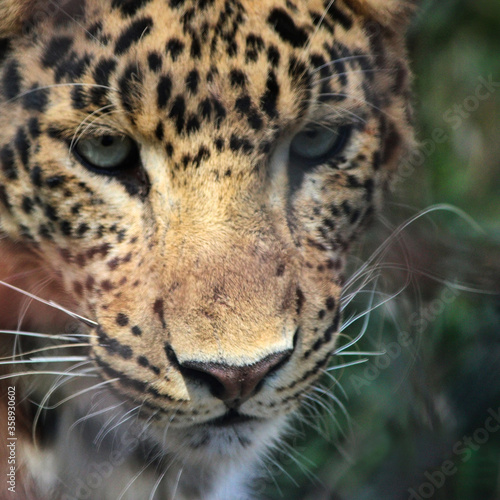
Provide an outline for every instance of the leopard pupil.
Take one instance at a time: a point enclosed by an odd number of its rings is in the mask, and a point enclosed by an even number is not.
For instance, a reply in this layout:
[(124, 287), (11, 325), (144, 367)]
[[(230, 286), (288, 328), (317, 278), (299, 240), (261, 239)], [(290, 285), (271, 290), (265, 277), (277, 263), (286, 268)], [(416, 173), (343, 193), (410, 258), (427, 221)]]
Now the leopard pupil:
[(113, 145), (115, 140), (114, 139), (112, 136), (108, 135), (104, 135), (101, 139), (101, 145), (105, 147), (109, 147)]

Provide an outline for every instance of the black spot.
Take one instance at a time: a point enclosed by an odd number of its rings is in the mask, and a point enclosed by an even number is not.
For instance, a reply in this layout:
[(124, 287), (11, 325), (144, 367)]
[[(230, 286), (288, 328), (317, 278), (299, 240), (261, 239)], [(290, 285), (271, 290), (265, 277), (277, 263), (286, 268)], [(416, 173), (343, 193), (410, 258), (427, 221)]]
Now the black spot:
[(94, 104), (99, 105), (106, 94), (110, 83), (110, 77), (115, 70), (117, 64), (115, 60), (106, 58), (102, 58), (96, 65), (93, 72), (93, 77), (98, 87), (92, 86), (90, 90), (91, 100)]
[(116, 317), (116, 322), (118, 325), (123, 327), (124, 326), (128, 325), (129, 321), (129, 319), (127, 315), (123, 313), (118, 313)]
[(22, 203), (22, 207), (23, 211), (27, 214), (31, 214), (33, 210), (34, 204), (32, 199), (24, 195)]
[(204, 161), (208, 160), (210, 157), (210, 151), (207, 147), (203, 146), (201, 146), (193, 159), (193, 165), (197, 168), (198, 168), (200, 164)]
[(331, 296), (327, 298), (326, 302), (326, 306), (328, 311), (332, 311), (335, 307), (335, 299)]
[(59, 224), (60, 229), (62, 234), (66, 236), (71, 236), (72, 232), (72, 226), (70, 221), (65, 220), (61, 220)]
[(15, 159), (13, 150), (8, 146), (4, 146), (0, 151), (0, 161), (4, 175), (10, 180), (16, 180), (18, 177), (18, 172), (15, 163)]
[(178, 133), (180, 134), (184, 127), (184, 122), (185, 118), (184, 117), (186, 108), (185, 103), (184, 97), (182, 95), (178, 95), (175, 99), (173, 104), (169, 113), (170, 118), (175, 121), (176, 128)]
[(161, 55), (157, 52), (152, 52), (148, 54), (148, 65), (151, 71), (156, 72), (154, 73), (161, 71), (162, 67), (162, 59)]
[(115, 46), (115, 55), (121, 55), (127, 51), (132, 45), (138, 42), (145, 36), (150, 33), (154, 24), (152, 19), (149, 17), (135, 20), (119, 37)]
[(323, 309), (318, 312), (318, 318), (321, 320), (325, 317), (326, 311)]
[(78, 227), (76, 233), (79, 236), (83, 236), (90, 228), (86, 223), (81, 223)]
[(67, 58), (61, 61), (56, 68), (55, 77), (56, 82), (59, 82), (65, 78), (72, 81), (75, 81), (81, 78), (92, 61), (92, 56), (86, 55), (79, 57), (77, 53), (73, 51), (69, 54)]
[(85, 34), (87, 39), (92, 40), (98, 40), (102, 33), (103, 27), (102, 22), (98, 21), (87, 28)]
[(247, 62), (253, 62), (257, 61), (259, 55), (263, 50), (265, 46), (262, 38), (258, 35), (252, 34), (248, 34), (246, 41), (246, 49), (245, 54)]
[(83, 88), (79, 86), (74, 86), (71, 91), (71, 96), (72, 106), (76, 109), (80, 110), (86, 108), (89, 104), (89, 99), (87, 94)]
[(191, 71), (190, 71), (186, 78), (186, 86), (189, 91), (194, 95), (196, 94), (198, 90), (198, 86), (200, 79), (198, 71), (195, 69)]
[(243, 88), (245, 86), (246, 82), (246, 77), (243, 71), (242, 71), (238, 69), (232, 69), (230, 72), (230, 80), (231, 86)]
[(45, 208), (44, 212), (46, 216), (50, 220), (54, 222), (58, 220), (59, 217), (58, 217), (56, 209), (52, 206), (53, 205), (48, 204), (44, 206), (46, 207)]
[(194, 132), (198, 131), (200, 128), (200, 123), (196, 115), (191, 114), (188, 118), (186, 122), (186, 131), (187, 135), (189, 135)]
[(192, 34), (192, 39), (190, 53), (191, 57), (195, 59), (199, 59), (201, 56), (201, 46), (199, 38), (193, 33)]
[(71, 47), (73, 43), (73, 39), (67, 36), (58, 36), (52, 38), (44, 53), (43, 57), (41, 62), (44, 67), (55, 67), (64, 59)]
[(273, 9), (268, 17), (267, 21), (275, 30), (283, 41), (287, 42), (297, 48), (302, 47), (307, 43), (308, 35), (306, 31), (296, 26), (293, 20), (284, 9), (278, 8)]
[(29, 120), (28, 125), (28, 129), (30, 134), (33, 139), (37, 139), (39, 137), (40, 133), (40, 128), (39, 121), (37, 117), (31, 117)]
[(37, 187), (41, 187), (42, 185), (42, 181), (41, 168), (38, 166), (36, 166), (32, 169), (30, 177), (32, 183)]
[(125, 359), (129, 359), (133, 356), (133, 351), (131, 347), (127, 345), (121, 344), (117, 339), (111, 338), (104, 332), (100, 326), (97, 326), (97, 333), (99, 342), (111, 355), (116, 354)]
[(295, 55), (292, 55), (289, 60), (288, 69), (288, 75), (292, 78), (292, 82), (294, 86), (301, 84), (305, 78), (309, 78), (309, 73), (308, 68), (304, 62), (299, 60)]
[(250, 109), (251, 105), (251, 101), (250, 96), (246, 95), (242, 95), (244, 96), (238, 98), (236, 101), (235, 106), (236, 110), (243, 114), (247, 113)]
[(166, 327), (166, 323), (164, 317), (163, 303), (163, 299), (157, 299), (153, 305), (153, 309), (154, 313), (158, 315), (164, 329)]
[(285, 266), (282, 262), (278, 267), (276, 272), (276, 276), (280, 277), (283, 276), (285, 270)]
[(8, 100), (13, 99), (18, 96), (21, 91), (21, 84), (22, 78), (19, 69), (19, 64), (15, 61), (10, 61), (5, 68), (2, 78), (3, 93)]
[(215, 124), (216, 128), (220, 128), (219, 127), (226, 116), (226, 110), (224, 106), (219, 100), (214, 98), (212, 101), (213, 106), (215, 114)]
[(9, 50), (10, 42), (8, 39), (4, 38), (0, 38), (0, 65), (3, 63), (6, 57)]
[(316, 26), (320, 26), (325, 29), (331, 34), (334, 34), (334, 30), (332, 25), (325, 19), (325, 16), (317, 12), (310, 12), (310, 15), (314, 25)]
[(348, 188), (358, 188), (363, 187), (363, 185), (359, 179), (356, 176), (352, 175), (347, 175), (347, 183), (346, 183)]
[(296, 292), (296, 309), (297, 315), (300, 315), (303, 305), (305, 301), (305, 297), (301, 289), (297, 287)]
[(224, 138), (219, 136), (219, 137), (216, 138), (215, 142), (215, 146), (217, 150), (217, 151), (221, 152), (224, 148), (225, 143)]
[(261, 97), (260, 104), (262, 111), (266, 113), (270, 118), (275, 118), (277, 115), (277, 102), (280, 90), (280, 88), (274, 71), (270, 71), (267, 78), (266, 85), (266, 89), (264, 93)]
[(198, 107), (198, 112), (204, 120), (209, 120), (211, 116), (212, 110), (212, 106), (211, 102), (209, 98), (207, 98), (200, 102), (200, 103)]
[(112, 7), (120, 10), (123, 16), (135, 16), (136, 12), (146, 5), (151, 0), (112, 0)]
[(198, 8), (201, 10), (205, 9), (206, 7), (214, 4), (214, 0), (198, 0)]
[(161, 77), (157, 86), (157, 103), (159, 108), (161, 109), (165, 108), (171, 95), (172, 83), (171, 79), (167, 74)]
[(138, 364), (141, 366), (146, 368), (149, 367), (150, 364), (147, 358), (143, 356), (139, 356), (137, 359)]
[(267, 53), (267, 57), (268, 61), (271, 65), (274, 68), (278, 66), (279, 64), (280, 59), (280, 55), (279, 51), (277, 47), (273, 45), (272, 45), (268, 48)]
[(5, 186), (0, 184), (0, 201), (9, 212), (12, 210), (12, 206), (8, 197)]
[(353, 24), (353, 20), (346, 14), (335, 5), (331, 1), (325, 0), (324, 4), (325, 8), (330, 4), (329, 9), (328, 7), (327, 13), (331, 20), (335, 23), (339, 24), (346, 30), (350, 30)]
[(23, 107), (27, 110), (31, 110), (40, 112), (44, 112), (48, 103), (49, 90), (44, 88), (39, 88), (38, 84), (35, 84), (23, 95), (22, 99)]
[(170, 4), (171, 7), (176, 8), (181, 7), (185, 2), (185, 0), (170, 0), (169, 4)]
[(238, 47), (235, 41), (233, 40), (232, 40), (228, 42), (226, 50), (227, 55), (232, 58), (236, 56), (238, 52)]
[(159, 141), (163, 141), (164, 137), (164, 126), (162, 121), (159, 121), (155, 130), (155, 136)]
[(131, 328), (132, 335), (133, 334), (135, 336), (140, 336), (142, 335), (142, 331), (140, 327), (136, 325)]
[(167, 143), (165, 146), (165, 150), (167, 157), (171, 158), (173, 155), (174, 150), (172, 145), (171, 143)]
[(347, 85), (348, 82), (346, 69), (345, 65), (341, 59), (348, 56), (341, 54), (341, 47), (337, 46), (336, 48), (334, 44), (330, 46), (325, 46), (328, 51), (336, 74), (337, 74), (340, 84), (343, 86)]
[(19, 128), (16, 135), (15, 142), (16, 149), (18, 153), (22, 163), (26, 170), (28, 168), (29, 158), (29, 150), (30, 146), (26, 132), (23, 128)]
[(121, 101), (124, 109), (131, 114), (133, 114), (137, 105), (136, 92), (138, 86), (142, 81), (142, 72), (136, 63), (130, 63), (126, 68), (118, 83)]
[(237, 152), (242, 151), (247, 154), (253, 151), (253, 145), (249, 139), (245, 137), (240, 137), (235, 134), (232, 134), (230, 140), (230, 145), (229, 143), (230, 148), (233, 152)]
[(176, 38), (172, 38), (167, 42), (166, 47), (166, 53), (171, 56), (173, 62), (175, 62), (180, 54), (181, 54), (184, 48), (184, 43), (180, 40)]

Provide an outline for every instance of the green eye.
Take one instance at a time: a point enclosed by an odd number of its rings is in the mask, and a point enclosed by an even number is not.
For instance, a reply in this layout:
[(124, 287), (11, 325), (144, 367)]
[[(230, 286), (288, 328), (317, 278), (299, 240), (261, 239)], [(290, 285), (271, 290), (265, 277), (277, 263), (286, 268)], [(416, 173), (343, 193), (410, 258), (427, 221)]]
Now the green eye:
[(294, 159), (309, 163), (318, 164), (341, 152), (346, 145), (351, 132), (351, 126), (344, 126), (337, 128), (332, 128), (324, 126), (315, 126), (306, 129), (298, 133), (292, 140), (290, 146), (290, 158), (293, 162)]
[(136, 144), (131, 138), (124, 136), (103, 135), (99, 137), (83, 139), (78, 142), (74, 149), (74, 154), (84, 166), (94, 171), (111, 175), (116, 174), (122, 170), (137, 166), (138, 158), (138, 149)]

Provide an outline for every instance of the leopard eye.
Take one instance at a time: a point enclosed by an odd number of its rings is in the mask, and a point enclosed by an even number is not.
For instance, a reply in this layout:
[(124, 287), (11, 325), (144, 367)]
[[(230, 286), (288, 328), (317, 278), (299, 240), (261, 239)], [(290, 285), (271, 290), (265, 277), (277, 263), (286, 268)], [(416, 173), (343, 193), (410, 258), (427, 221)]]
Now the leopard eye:
[(130, 138), (126, 136), (103, 135), (99, 137), (82, 139), (76, 145), (73, 151), (75, 155), (82, 164), (91, 170), (111, 175), (116, 174), (123, 170), (137, 165), (138, 155), (138, 149), (136, 143)]
[(344, 126), (336, 128), (317, 125), (307, 128), (295, 135), (290, 144), (290, 159), (314, 164), (318, 164), (338, 154), (345, 148), (351, 132), (351, 126)]

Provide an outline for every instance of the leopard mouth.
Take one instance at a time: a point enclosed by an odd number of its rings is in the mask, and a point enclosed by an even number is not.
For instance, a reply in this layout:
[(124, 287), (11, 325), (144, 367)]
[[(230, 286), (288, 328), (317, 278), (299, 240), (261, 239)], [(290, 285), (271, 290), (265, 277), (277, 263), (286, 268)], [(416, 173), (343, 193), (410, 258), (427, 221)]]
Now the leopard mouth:
[(236, 410), (230, 409), (223, 415), (214, 419), (205, 422), (201, 425), (220, 428), (234, 426), (239, 424), (243, 424), (251, 422), (262, 422), (263, 419), (255, 417), (242, 414)]

